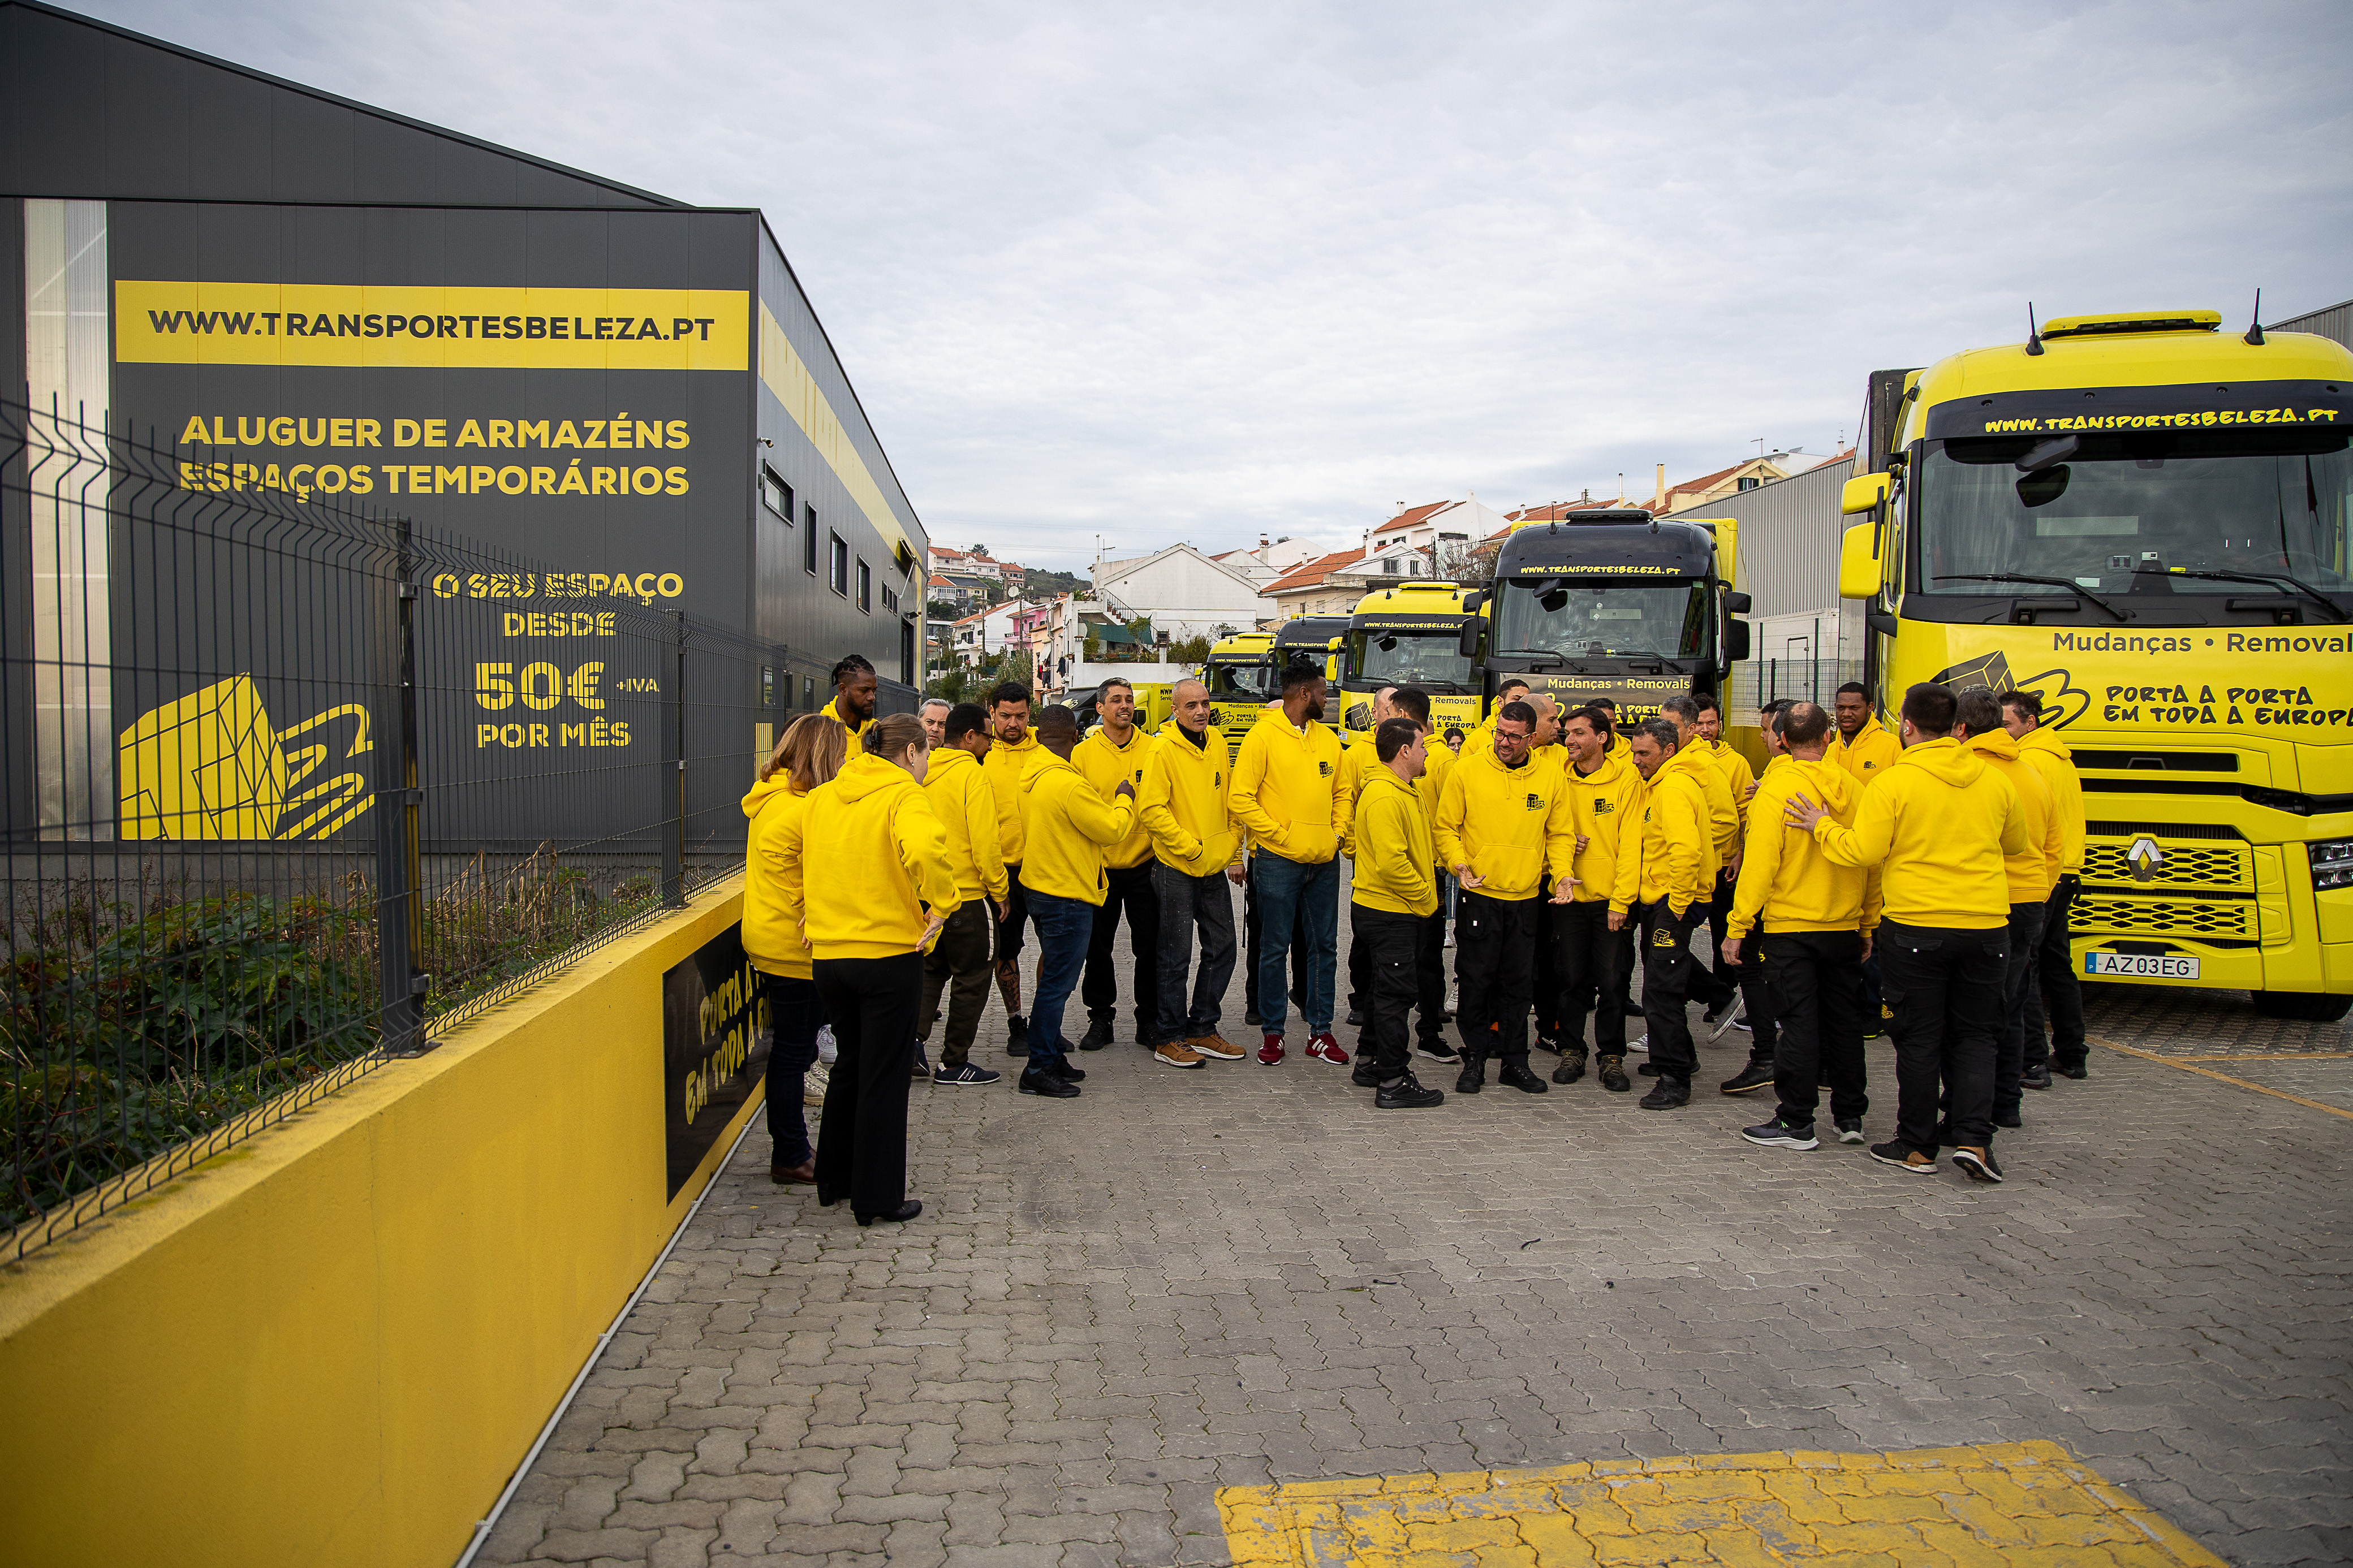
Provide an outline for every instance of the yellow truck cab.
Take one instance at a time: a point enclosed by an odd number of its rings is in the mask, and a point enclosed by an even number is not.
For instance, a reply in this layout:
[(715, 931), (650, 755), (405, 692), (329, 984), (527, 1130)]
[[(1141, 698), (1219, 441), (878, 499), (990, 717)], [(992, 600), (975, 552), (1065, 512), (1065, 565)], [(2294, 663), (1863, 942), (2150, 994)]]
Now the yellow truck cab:
[(1272, 633), (1252, 632), (1233, 635), (1214, 643), (1201, 675), (1212, 701), (1212, 721), (1231, 744), (1238, 747), (1263, 711), (1265, 703), (1277, 696), (1271, 650), (1274, 638)]
[(1865, 601), (1867, 684), (1884, 722), (1915, 681), (2037, 692), (2081, 775), (2089, 833), (2070, 934), (2080, 976), (2159, 985), (2246, 988), (2267, 1014), (2324, 1020), (2343, 1017), (2353, 1002), (2353, 582), (2347, 515), (2353, 479), (2353, 353), (2317, 335), (2222, 331), (2215, 311), (2171, 310), (2053, 319), (2022, 343), (1960, 352), (1923, 370), (1877, 372), (1871, 379), (1858, 476), (1847, 484), (1839, 593)]
[(1475, 614), (1463, 606), (1468, 589), (1448, 582), (1419, 581), (1382, 587), (1364, 595), (1349, 618), (1343, 653), (1342, 724), (1349, 738), (1370, 728), (1373, 698), (1381, 687), (1412, 685), (1430, 694), (1432, 725), (1439, 735), (1451, 727), (1470, 731), (1483, 718), (1482, 692), (1475, 651), (1464, 652), (1464, 628), (1476, 623)]

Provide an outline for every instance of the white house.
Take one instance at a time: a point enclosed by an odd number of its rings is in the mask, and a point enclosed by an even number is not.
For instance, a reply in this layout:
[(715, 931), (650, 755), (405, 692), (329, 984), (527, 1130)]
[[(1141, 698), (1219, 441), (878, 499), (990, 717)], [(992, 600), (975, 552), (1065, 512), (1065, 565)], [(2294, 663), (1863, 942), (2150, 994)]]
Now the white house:
[(1382, 563), (1377, 569), (1388, 575), (1423, 576), (1445, 575), (1479, 543), (1507, 525), (1507, 519), (1472, 497), (1462, 500), (1448, 500), (1408, 508), (1366, 531), (1363, 547), (1368, 559)]
[(1209, 557), (1192, 545), (1178, 543), (1145, 557), (1102, 563), (1094, 572), (1094, 590), (1127, 616), (1149, 616), (1155, 634), (1165, 634), (1174, 642), (1199, 636), (1219, 636), (1220, 628), (1250, 630), (1277, 612), (1273, 601), (1264, 597), (1248, 572)]

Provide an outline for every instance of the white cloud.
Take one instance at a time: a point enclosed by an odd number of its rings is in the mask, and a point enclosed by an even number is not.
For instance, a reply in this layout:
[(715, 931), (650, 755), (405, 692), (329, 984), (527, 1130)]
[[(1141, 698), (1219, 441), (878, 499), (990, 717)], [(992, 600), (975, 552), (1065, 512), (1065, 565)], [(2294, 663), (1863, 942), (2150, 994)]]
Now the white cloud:
[(1853, 427), (1866, 371), (2021, 335), (2027, 300), (2049, 312), (2191, 304), (2242, 314), (2260, 283), (2273, 317), (2345, 298), (2351, 135), (2341, 82), (2353, 15), (2337, 4), (1984, 5), (1925, 16), (1883, 6), (1198, 5), (1169, 9), (960, 5), (384, 4), (352, 13), (269, 0), (99, 5), (111, 21), (691, 201), (764, 207), (834, 340), (911, 497), (936, 536), (1049, 565), (1082, 561), (1096, 531), (1138, 549), (1185, 538), (1220, 549), (1271, 531), (1345, 542), (1395, 502), (1477, 491), (1498, 508), (1648, 481), (1656, 461), (1680, 478), (1735, 460), (1755, 437), (1820, 450)]

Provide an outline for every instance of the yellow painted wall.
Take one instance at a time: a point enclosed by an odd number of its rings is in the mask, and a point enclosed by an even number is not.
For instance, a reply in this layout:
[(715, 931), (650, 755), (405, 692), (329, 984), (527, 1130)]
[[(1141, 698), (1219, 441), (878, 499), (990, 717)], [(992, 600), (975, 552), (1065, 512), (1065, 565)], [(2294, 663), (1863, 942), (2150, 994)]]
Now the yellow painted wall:
[(747, 1109), (723, 1132), (695, 1179), (665, 1203), (661, 974), (741, 917), (741, 892), (721, 890), (463, 1028), (423, 1058), (392, 1063), (90, 1228), (0, 1271), (0, 1560), (30, 1564), (427, 1565), (453, 1563), (606, 1327), (715, 1171)]

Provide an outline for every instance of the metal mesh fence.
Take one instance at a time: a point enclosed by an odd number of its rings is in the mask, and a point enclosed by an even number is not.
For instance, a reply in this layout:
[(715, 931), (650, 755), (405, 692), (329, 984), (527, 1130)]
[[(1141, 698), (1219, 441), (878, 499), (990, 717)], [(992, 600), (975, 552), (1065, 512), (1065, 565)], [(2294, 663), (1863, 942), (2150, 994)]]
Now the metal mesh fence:
[(0, 793), (8, 841), (5, 969), (0, 972), (0, 1131), (8, 1144), (0, 1255), (21, 1256), (391, 1058), (431, 1048), (431, 1037), (742, 866), (741, 794), (777, 723), (792, 715), (797, 658), (665, 608), (668, 583), (570, 574), (368, 509), (324, 470), (200, 462), (59, 413), (0, 402)]
[(1841, 684), (1862, 680), (1862, 661), (1823, 658), (1749, 660), (1735, 665), (1724, 696), (1733, 722), (1753, 722), (1757, 710), (1766, 703), (1783, 699), (1813, 701), (1829, 708)]

